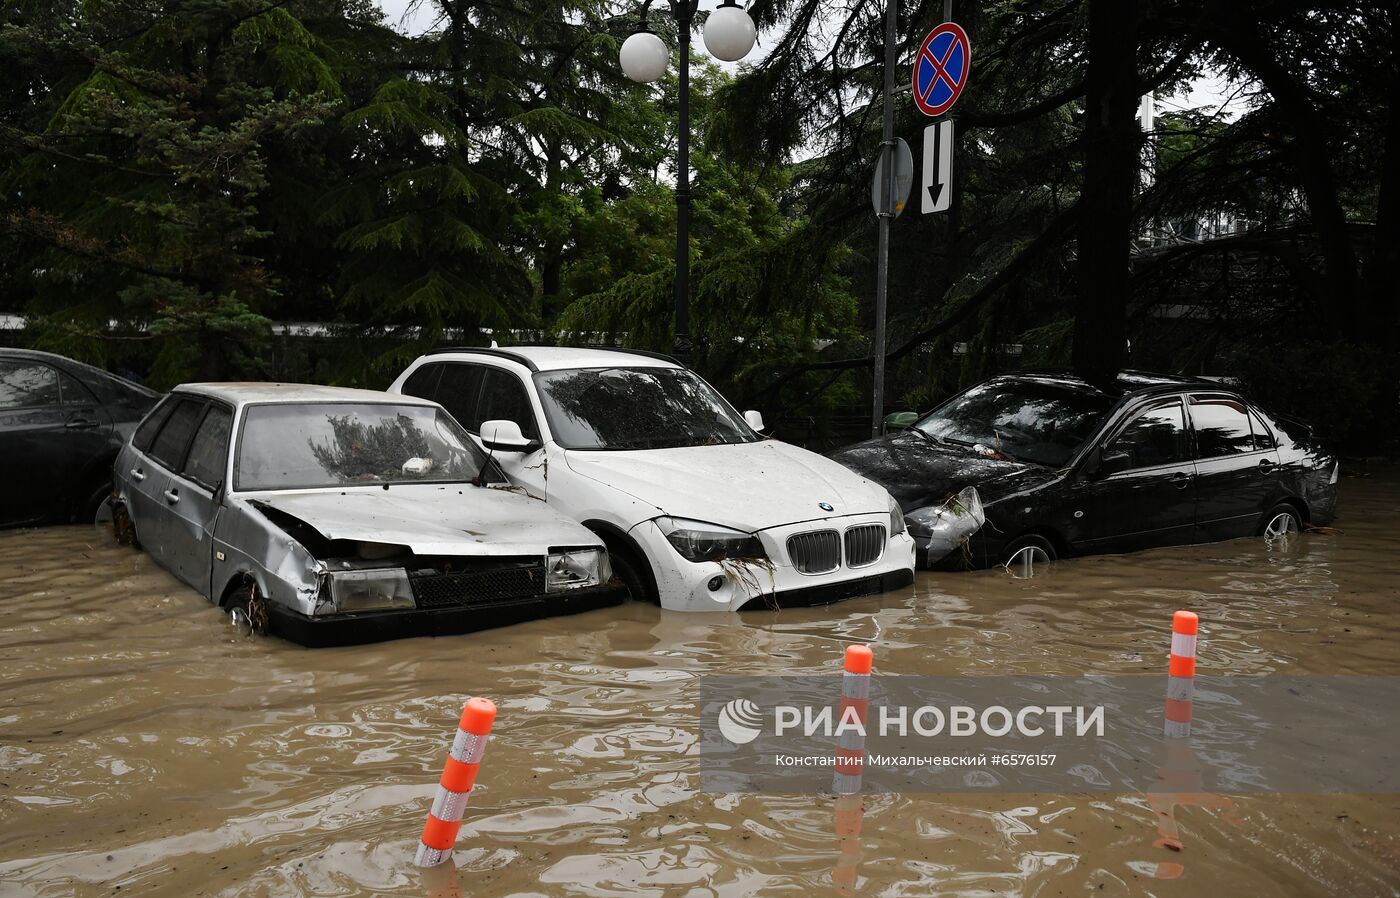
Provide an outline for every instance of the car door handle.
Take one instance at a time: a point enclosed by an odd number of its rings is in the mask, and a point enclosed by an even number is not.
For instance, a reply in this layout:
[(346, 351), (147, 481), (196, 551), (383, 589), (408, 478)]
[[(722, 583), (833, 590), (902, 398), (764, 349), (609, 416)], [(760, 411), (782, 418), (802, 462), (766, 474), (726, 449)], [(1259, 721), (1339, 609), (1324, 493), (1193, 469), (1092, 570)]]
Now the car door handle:
[(179, 500), (179, 496), (177, 491), (173, 489), (165, 490), (163, 494), (167, 502), (171, 504), (176, 504)]
[(130, 474), (133, 479), (138, 482), (144, 481), (146, 477), (143, 470), (139, 468), (131, 469)]
[(67, 429), (82, 429), (96, 427), (98, 422), (86, 419), (69, 420), (66, 424)]
[(1261, 469), (1262, 473), (1272, 473), (1275, 468), (1275, 463), (1270, 459), (1264, 458), (1259, 461), (1258, 466)]
[(1171, 480), (1179, 490), (1187, 487), (1193, 478), (1193, 475), (1179, 472), (1172, 475)]

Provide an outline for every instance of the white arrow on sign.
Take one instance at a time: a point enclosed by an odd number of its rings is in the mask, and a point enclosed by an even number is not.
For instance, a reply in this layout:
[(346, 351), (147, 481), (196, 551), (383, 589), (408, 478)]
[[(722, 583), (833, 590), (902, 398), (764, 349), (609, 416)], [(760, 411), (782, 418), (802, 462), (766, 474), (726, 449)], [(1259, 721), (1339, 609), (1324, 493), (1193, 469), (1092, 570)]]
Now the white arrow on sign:
[(952, 171), (954, 148), (954, 124), (950, 119), (928, 125), (924, 130), (921, 189), (921, 213), (933, 213), (946, 211), (950, 207), (953, 192)]

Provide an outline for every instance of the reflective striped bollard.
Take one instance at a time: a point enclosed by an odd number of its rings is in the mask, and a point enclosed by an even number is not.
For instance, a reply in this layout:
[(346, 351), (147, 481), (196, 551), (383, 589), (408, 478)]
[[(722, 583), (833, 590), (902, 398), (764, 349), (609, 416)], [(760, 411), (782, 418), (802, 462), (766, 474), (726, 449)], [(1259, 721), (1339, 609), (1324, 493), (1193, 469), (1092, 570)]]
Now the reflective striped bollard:
[(839, 795), (855, 794), (861, 790), (863, 770), (865, 737), (864, 730), (867, 718), (871, 673), (873, 666), (873, 652), (867, 645), (851, 645), (846, 648), (845, 653), (839, 723), (847, 720), (850, 713), (860, 722), (860, 729), (848, 728), (840, 733), (836, 752), (833, 790)]
[(1197, 614), (1179, 609), (1174, 614), (1164, 730), (1164, 735), (1170, 738), (1184, 738), (1190, 736), (1197, 642), (1199, 622)]
[(459, 723), (421, 839), (414, 863), (420, 867), (434, 867), (447, 861), (451, 856), (470, 793), (473, 788), (497, 710), (494, 703), (485, 698), (473, 697), (465, 703)]

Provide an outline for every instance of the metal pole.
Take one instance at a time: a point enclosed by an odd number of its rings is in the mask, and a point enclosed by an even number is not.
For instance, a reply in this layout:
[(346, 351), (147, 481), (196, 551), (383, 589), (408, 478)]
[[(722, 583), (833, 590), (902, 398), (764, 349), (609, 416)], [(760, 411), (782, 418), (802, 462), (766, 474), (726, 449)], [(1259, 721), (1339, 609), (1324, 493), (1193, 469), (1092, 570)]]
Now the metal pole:
[(895, 45), (897, 37), (897, 0), (887, 0), (885, 28), (883, 110), (881, 157), (885, 177), (881, 192), (881, 207), (878, 214), (877, 282), (873, 346), (873, 399), (871, 433), (872, 437), (880, 435), (883, 420), (889, 240), (889, 226), (894, 214), (895, 175), (896, 161), (894, 147), (893, 99), (895, 76)]
[(673, 352), (676, 358), (684, 364), (689, 364), (692, 346), (689, 330), (688, 287), (688, 226), (690, 207), (689, 132), (689, 117), (688, 102), (691, 26), (699, 0), (671, 0), (671, 8), (679, 26), (679, 77), (678, 98), (679, 128), (676, 199), (677, 215), (675, 294), (675, 327)]

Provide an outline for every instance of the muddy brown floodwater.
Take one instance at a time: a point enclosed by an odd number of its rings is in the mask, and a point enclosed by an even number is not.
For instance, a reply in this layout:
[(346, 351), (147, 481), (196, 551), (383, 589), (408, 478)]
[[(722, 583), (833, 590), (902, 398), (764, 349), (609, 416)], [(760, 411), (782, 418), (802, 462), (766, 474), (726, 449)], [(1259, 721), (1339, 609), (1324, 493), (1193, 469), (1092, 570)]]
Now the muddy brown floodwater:
[[(836, 673), (846, 642), (872, 642), (878, 674), (1162, 673), (1172, 610), (1184, 606), (1201, 614), (1201, 670), (1230, 674), (1400, 674), (1400, 472), (1344, 479), (1339, 533), (1306, 535), (1282, 551), (1256, 540), (1065, 562), (1027, 582), (997, 572), (921, 575), (912, 588), (820, 609), (721, 615), (670, 614), (641, 604), (466, 636), (309, 651), (272, 639), (237, 639), (217, 611), (136, 552), (89, 528), (0, 533), (0, 895), (446, 895), (588, 896), (828, 895), (849, 881), (859, 895), (1190, 895), (1194, 896), (1395, 895), (1400, 888), (1400, 796), (1239, 795), (1230, 809), (1179, 807), (1183, 851), (1154, 847), (1157, 818), (1141, 795), (866, 795), (859, 836), (837, 839), (832, 797), (698, 793), (696, 678), (706, 674)], [(494, 698), (501, 710), (448, 879), (426, 880), (410, 863), (462, 700), (473, 693)]]

